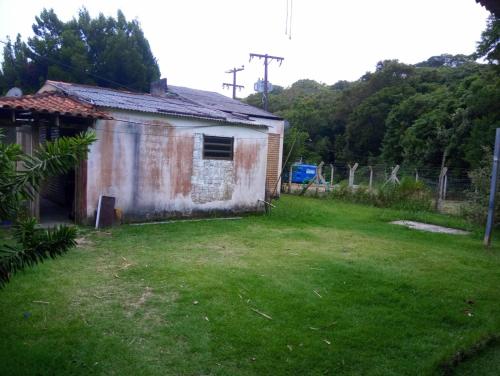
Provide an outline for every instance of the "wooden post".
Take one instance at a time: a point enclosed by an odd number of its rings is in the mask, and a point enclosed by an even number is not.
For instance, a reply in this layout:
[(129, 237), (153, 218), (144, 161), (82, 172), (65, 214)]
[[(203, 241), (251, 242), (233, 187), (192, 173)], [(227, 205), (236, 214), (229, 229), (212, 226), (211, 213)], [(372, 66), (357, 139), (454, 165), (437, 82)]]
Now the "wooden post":
[(289, 170), (288, 188), (288, 193), (291, 193), (292, 175), (293, 173), (293, 167), (291, 164)]
[(358, 165), (360, 164), (356, 163), (352, 167), (349, 163), (348, 165), (349, 169), (349, 184), (348, 182), (349, 187), (353, 187), (354, 185), (354, 178), (355, 172), (358, 167)]
[(332, 188), (333, 186), (333, 182), (334, 172), (334, 168), (333, 164), (330, 164), (331, 173), (330, 180), (330, 184)]

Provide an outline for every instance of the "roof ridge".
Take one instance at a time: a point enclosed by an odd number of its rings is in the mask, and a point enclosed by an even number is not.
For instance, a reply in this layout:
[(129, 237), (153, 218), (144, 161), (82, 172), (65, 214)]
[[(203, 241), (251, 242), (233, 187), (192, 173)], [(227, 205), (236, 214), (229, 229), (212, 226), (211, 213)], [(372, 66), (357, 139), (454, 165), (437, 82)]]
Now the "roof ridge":
[(46, 79), (45, 84), (50, 84), (55, 85), (60, 84), (67, 85), (75, 87), (79, 86), (87, 88), (93, 88), (101, 90), (107, 90), (122, 93), (133, 94), (144, 95), (153, 96), (149, 93), (147, 93), (135, 91), (123, 90), (112, 88), (95, 85), (84, 84), (61, 81), (47, 80)]

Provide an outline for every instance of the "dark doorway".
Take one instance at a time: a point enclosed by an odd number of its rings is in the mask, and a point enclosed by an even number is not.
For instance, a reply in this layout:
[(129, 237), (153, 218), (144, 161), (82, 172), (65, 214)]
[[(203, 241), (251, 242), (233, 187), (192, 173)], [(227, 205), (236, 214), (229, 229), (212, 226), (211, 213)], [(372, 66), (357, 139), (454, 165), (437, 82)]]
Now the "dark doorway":
[[(44, 181), (40, 189), (39, 208), (40, 222), (47, 225), (65, 223), (73, 223), (75, 219), (75, 170), (71, 170), (66, 174), (49, 178)], [(41, 144), (47, 141), (52, 141), (60, 137), (67, 136), (73, 136), (80, 132), (71, 128), (43, 126), (39, 128), (39, 140)]]

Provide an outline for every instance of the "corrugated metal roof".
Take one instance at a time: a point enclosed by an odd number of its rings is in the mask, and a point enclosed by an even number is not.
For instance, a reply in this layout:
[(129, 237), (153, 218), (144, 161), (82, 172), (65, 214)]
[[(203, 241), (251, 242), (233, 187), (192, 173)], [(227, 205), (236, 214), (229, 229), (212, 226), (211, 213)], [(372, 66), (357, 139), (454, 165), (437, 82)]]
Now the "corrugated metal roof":
[(233, 124), (262, 127), (267, 127), (265, 125), (250, 119), (248, 115), (239, 113), (233, 113), (229, 108), (225, 111), (215, 106), (211, 106), (200, 101), (196, 101), (188, 96), (179, 94), (173, 91), (169, 91), (165, 96), (155, 96), (148, 94), (131, 92), (92, 86), (69, 83), (54, 81), (47, 81), (46, 83), (65, 93), (74, 96), (98, 107), (112, 108), (143, 112), (211, 120)]
[(218, 93), (207, 91), (188, 88), (176, 86), (168, 85), (168, 91), (179, 95), (190, 100), (221, 111), (235, 113), (243, 114), (255, 117), (260, 117), (264, 118), (281, 120), (283, 119), (271, 113), (234, 99), (230, 98)]
[(58, 92), (43, 93), (18, 97), (0, 97), (0, 109), (21, 110), (62, 115), (67, 116), (104, 119), (110, 118), (106, 113), (99, 111), (92, 105), (78, 100)]

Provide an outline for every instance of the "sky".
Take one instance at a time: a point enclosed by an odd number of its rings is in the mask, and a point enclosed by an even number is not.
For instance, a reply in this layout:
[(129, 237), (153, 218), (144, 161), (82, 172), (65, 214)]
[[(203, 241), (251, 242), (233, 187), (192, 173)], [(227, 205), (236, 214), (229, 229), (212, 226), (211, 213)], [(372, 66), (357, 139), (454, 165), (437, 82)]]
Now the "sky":
[[(254, 83), (264, 75), (263, 62), (255, 59), (249, 62), (249, 53), (267, 54), (284, 57), (282, 65), (272, 62), (269, 66), (269, 82), (286, 87), (301, 79), (311, 79), (331, 85), (339, 80), (356, 80), (368, 71), (373, 71), (377, 62), (386, 59), (397, 59), (402, 62), (412, 64), (443, 53), (458, 54), (472, 54), (486, 24), (487, 11), (473, 0), (233, 0), (164, 0), (160, 1), (70, 0), (0, 0), (0, 41), (21, 34), (24, 39), (32, 35), (31, 24), (43, 8), (53, 8), (60, 19), (66, 21), (74, 17), (83, 5), (94, 17), (103, 12), (106, 16), (116, 16), (117, 9), (121, 9), (128, 19), (138, 19), (158, 61), (162, 75), (170, 84), (220, 92), (230, 97), (232, 91), (222, 88), (222, 82), (231, 82), (232, 76), (224, 71), (244, 65), (246, 69), (238, 74), (238, 83), (246, 87), (236, 95), (243, 97), (253, 93)], [(291, 2), (291, 36), (286, 35), (287, 4)]]

